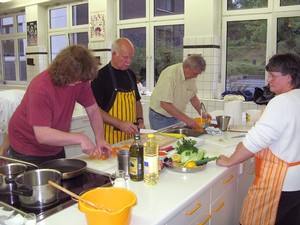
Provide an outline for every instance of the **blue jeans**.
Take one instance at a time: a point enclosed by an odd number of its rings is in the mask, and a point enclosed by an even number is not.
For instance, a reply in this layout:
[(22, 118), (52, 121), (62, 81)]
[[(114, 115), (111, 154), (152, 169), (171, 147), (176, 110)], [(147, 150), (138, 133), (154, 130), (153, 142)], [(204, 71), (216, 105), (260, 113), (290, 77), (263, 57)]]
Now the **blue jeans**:
[(180, 122), (181, 121), (173, 117), (167, 117), (163, 115), (156, 112), (150, 108), (149, 109), (149, 120), (151, 129), (156, 130), (162, 129), (162, 128), (176, 124)]

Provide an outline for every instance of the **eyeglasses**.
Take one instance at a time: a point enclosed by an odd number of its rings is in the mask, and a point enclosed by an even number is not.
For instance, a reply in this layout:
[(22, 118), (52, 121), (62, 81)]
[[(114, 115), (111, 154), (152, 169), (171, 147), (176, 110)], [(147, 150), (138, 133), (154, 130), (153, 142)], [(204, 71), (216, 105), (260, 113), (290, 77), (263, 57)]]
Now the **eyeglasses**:
[(284, 76), (282, 75), (275, 75), (277, 76), (270, 74), (268, 74), (268, 78), (269, 80), (273, 80), (279, 77)]

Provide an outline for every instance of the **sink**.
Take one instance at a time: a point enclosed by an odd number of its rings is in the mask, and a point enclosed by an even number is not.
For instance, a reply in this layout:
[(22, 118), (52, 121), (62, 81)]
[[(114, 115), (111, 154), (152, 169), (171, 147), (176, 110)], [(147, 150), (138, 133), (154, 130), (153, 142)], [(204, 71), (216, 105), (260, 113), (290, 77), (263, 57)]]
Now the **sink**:
[(183, 128), (185, 127), (181, 128), (169, 128), (165, 130), (161, 131), (164, 133), (170, 133), (183, 134), (189, 137), (199, 137), (199, 136), (204, 134), (206, 133), (205, 130), (195, 130), (187, 128)]

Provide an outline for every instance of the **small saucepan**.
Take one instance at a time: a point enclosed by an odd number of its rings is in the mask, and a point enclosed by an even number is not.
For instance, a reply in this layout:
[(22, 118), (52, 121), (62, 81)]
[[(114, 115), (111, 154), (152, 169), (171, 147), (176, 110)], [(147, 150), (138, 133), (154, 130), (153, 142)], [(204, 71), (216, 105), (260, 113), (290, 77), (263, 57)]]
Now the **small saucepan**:
[(10, 164), (1, 165), (0, 168), (0, 191), (3, 192), (11, 191), (15, 183), (14, 180), (16, 176), (25, 172), (27, 168), (27, 166), (23, 164), (19, 163), (8, 163)]
[(35, 170), (31, 170), (17, 176), (15, 179), (17, 186), (18, 187), (14, 190), (11, 192), (19, 196), (19, 200), (21, 204), (29, 208), (35, 208), (47, 206), (55, 203), (59, 201), (59, 190), (48, 184), (49, 179), (60, 186), (62, 177), (60, 172), (56, 170), (50, 169), (37, 169)]

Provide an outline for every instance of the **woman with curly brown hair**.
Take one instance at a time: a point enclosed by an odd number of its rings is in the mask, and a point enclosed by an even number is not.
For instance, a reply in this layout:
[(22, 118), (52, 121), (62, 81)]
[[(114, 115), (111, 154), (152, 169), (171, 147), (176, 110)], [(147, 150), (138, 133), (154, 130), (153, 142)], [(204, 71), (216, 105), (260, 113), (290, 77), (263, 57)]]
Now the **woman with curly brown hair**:
[[(109, 154), (111, 150), (110, 145), (104, 140), (103, 123), (102, 118), (98, 107), (91, 90), (89, 81), (94, 79), (97, 75), (98, 65), (96, 59), (88, 49), (79, 45), (71, 45), (60, 52), (48, 69), (44, 71), (34, 78), (29, 85), (22, 101), (10, 120), (9, 127), (9, 131), (10, 149), (8, 153), (10, 157), (31, 162), (36, 164), (40, 164), (51, 159), (60, 158), (65, 158), (64, 146), (77, 144), (81, 146), (83, 152), (90, 155), (97, 154), (101, 157), (104, 154)], [(70, 127), (72, 116), (76, 101), (85, 108), (95, 135), (96, 145), (85, 135), (81, 133), (70, 133)]]

